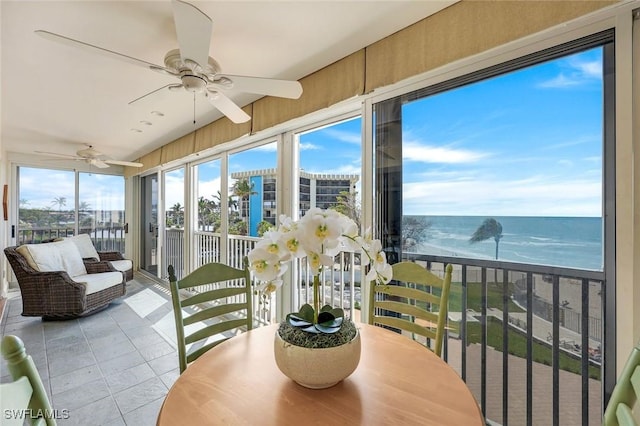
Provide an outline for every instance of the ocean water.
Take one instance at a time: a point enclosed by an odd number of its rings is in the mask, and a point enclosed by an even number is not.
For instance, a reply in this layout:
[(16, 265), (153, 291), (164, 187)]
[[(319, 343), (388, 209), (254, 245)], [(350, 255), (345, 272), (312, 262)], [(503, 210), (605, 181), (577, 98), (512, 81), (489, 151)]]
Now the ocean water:
[[(603, 270), (602, 221), (600, 217), (508, 217), (493, 216), (501, 224), (503, 236), (499, 243), (499, 260), (595, 270)], [(422, 235), (422, 240), (413, 251), (426, 254), (445, 255), (484, 259), (495, 259), (495, 242), (493, 238), (485, 241), (474, 243), (468, 242), (471, 236), (487, 217), (481, 216), (412, 216), (431, 224)]]

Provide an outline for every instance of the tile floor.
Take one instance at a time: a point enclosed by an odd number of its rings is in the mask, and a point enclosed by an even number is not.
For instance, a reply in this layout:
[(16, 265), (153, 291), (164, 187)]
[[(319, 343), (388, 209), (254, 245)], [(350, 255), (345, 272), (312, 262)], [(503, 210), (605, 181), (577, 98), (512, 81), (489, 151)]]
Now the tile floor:
[[(15, 334), (24, 341), (27, 351), (33, 358), (43, 380), (53, 406), (61, 415), (68, 411), (68, 418), (58, 420), (58, 425), (155, 425), (156, 418), (167, 391), (179, 375), (178, 362), (175, 347), (175, 334), (169, 289), (137, 273), (134, 279), (127, 284), (127, 296), (112, 303), (107, 309), (85, 318), (63, 321), (43, 321), (38, 317), (21, 317), (21, 302), (18, 291), (11, 291), (0, 326), (0, 334)], [(0, 357), (0, 383), (11, 380), (4, 359)]]

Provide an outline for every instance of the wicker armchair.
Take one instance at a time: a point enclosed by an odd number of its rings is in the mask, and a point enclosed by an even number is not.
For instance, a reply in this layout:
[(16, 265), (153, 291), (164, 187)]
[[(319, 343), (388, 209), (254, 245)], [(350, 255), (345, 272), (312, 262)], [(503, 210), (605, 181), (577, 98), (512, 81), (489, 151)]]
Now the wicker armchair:
[[(16, 276), (21, 292), (23, 309), (22, 316), (40, 316), (44, 319), (68, 319), (87, 315), (107, 306), (113, 300), (126, 294), (126, 285), (124, 279), (118, 284), (87, 295), (87, 285), (74, 281), (66, 271), (40, 272), (30, 266), (25, 258), (17, 251), (17, 247), (13, 246), (4, 249), (5, 254)], [(95, 274), (105, 272), (117, 272), (115, 268), (107, 262), (85, 262), (85, 267), (88, 274)]]

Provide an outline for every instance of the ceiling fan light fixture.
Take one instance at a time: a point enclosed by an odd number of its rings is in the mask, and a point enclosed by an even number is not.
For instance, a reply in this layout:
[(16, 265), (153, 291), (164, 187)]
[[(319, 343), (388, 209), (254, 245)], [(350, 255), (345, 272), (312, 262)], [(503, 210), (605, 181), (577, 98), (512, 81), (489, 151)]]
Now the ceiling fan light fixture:
[(189, 74), (185, 74), (187, 75), (182, 75), (181, 80), (184, 88), (188, 91), (195, 93), (199, 93), (203, 92), (206, 88), (207, 82), (201, 77)]

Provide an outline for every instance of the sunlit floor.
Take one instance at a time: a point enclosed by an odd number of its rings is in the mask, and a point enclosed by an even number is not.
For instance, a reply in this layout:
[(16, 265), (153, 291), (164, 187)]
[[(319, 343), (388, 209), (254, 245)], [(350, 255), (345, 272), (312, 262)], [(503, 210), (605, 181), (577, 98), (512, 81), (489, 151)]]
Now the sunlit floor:
[[(21, 317), (21, 301), (18, 290), (11, 291), (0, 327), (2, 335), (11, 334), (19, 336), (25, 343), (27, 353), (32, 356), (42, 378), (61, 425), (155, 425), (157, 414), (168, 390), (179, 375), (178, 362), (175, 347), (175, 331), (169, 289), (137, 273), (134, 280), (128, 283), (126, 296), (110, 304), (108, 308), (84, 318), (64, 321), (43, 321), (38, 317)], [(11, 381), (3, 358), (0, 367), (0, 382)]]

